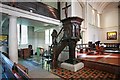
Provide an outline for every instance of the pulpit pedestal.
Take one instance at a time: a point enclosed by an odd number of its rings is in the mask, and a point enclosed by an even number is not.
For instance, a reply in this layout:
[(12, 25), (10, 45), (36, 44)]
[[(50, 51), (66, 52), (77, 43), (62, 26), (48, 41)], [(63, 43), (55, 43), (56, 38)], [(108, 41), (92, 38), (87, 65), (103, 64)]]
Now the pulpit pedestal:
[[(63, 36), (61, 40), (59, 40), (61, 41), (57, 43), (59, 44), (54, 45), (53, 48), (53, 56), (54, 54), (53, 59), (53, 68), (57, 68), (58, 66), (58, 62), (57, 64), (58, 57), (62, 50), (67, 46), (69, 47), (69, 60), (67, 60), (67, 62), (63, 64), (65, 65), (62, 65), (66, 67), (64, 68), (71, 66), (72, 69), (73, 67), (73, 71), (79, 70), (75, 68), (78, 68), (75, 66), (79, 64), (78, 62), (76, 65), (75, 56), (75, 49), (77, 41), (79, 41), (81, 38), (80, 32), (81, 28), (81, 26), (80, 26), (83, 20), (82, 18), (76, 17), (70, 17), (62, 20), (61, 21), (63, 24), (63, 29), (62, 27), (63, 31)], [(70, 63), (71, 61), (72, 63), (73, 64)]]
[(84, 63), (80, 62), (75, 64), (72, 64), (64, 62), (62, 63), (61, 64), (61, 68), (62, 68), (72, 71), (76, 72), (77, 71), (80, 69), (82, 69), (84, 67)]

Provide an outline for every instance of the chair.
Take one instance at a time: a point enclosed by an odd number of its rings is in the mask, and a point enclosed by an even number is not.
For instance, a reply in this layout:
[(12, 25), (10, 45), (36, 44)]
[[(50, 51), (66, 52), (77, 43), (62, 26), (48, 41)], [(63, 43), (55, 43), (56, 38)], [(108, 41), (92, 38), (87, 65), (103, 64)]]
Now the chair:
[(32, 45), (28, 45), (28, 47), (30, 51), (30, 55), (33, 55), (33, 52)]
[(32, 51), (28, 48), (24, 48), (23, 51), (23, 59), (29, 58), (31, 54), (30, 52)]
[(98, 54), (103, 54), (104, 52), (104, 47), (102, 46), (96, 46), (96, 52), (98, 52)]

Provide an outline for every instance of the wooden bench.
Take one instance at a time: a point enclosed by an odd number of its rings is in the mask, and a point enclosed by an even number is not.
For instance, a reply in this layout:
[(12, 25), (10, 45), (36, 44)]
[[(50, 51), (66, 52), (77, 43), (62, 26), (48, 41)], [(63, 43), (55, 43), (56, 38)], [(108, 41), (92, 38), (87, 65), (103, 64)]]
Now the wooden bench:
[(28, 73), (28, 69), (24, 66), (23, 65), (14, 63), (0, 52), (1, 56), (2, 68), (3, 68), (2, 71), (4, 75), (6, 75), (4, 78), (16, 80), (31, 80), (29, 75), (26, 73)]
[(24, 66), (18, 63), (18, 64), (15, 65), (24, 71), (24, 72), (28, 73), (28, 68), (27, 68)]

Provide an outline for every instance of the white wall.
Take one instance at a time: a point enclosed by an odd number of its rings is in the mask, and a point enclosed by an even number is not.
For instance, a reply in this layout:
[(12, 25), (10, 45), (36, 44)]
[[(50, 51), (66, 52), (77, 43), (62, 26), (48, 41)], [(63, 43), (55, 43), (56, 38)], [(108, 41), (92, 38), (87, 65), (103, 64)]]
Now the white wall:
[[(111, 44), (111, 42), (115, 43), (119, 42), (118, 38), (120, 38), (120, 35), (118, 31), (118, 23), (119, 25), (118, 21), (118, 17), (119, 19), (118, 14), (118, 9), (117, 4), (119, 3), (112, 3), (106, 7), (102, 14), (101, 19), (101, 25), (103, 29), (102, 30), (102, 35), (101, 33), (102, 38), (102, 42), (108, 42), (106, 43), (110, 42)], [(107, 32), (111, 32), (112, 31), (117, 31), (117, 40), (107, 40)]]
[(104, 28), (109, 27), (118, 26), (118, 7), (114, 5), (117, 5), (115, 4), (116, 3), (112, 4), (106, 7), (102, 14), (102, 25), (101, 23), (102, 27), (106, 27)]
[(101, 33), (101, 29), (100, 28), (90, 24), (89, 25), (88, 29), (87, 27), (88, 33), (88, 37), (87, 35), (88, 39), (88, 43), (90, 41), (94, 42), (99, 41), (101, 41), (100, 35)]
[(72, 17), (75, 16), (82, 18), (83, 17), (82, 14), (82, 8), (80, 3), (76, 0), (72, 1), (74, 2), (71, 2), (71, 15)]
[[(65, 15), (65, 10), (63, 9), (62, 8), (66, 7), (65, 6), (65, 2), (61, 2), (60, 5), (61, 5), (61, 19), (65, 19), (66, 18)], [(71, 5), (68, 9), (68, 15), (67, 13), (68, 17), (71, 17)], [(68, 2), (68, 5), (72, 4), (70, 3), (72, 2)]]
[[(119, 42), (118, 39), (119, 38), (118, 35), (119, 35), (118, 32), (118, 27), (117, 26), (115, 27), (111, 27), (103, 28), (102, 30), (102, 34), (100, 35), (102, 35), (101, 39), (102, 37), (102, 42), (105, 43), (118, 43)], [(107, 32), (111, 32), (112, 31), (117, 31), (117, 40), (107, 40)]]
[(28, 44), (25, 44), (20, 45), (19, 48), (27, 48), (29, 47), (27, 46), (31, 44), (33, 48), (34, 54), (36, 51), (37, 47), (41, 47), (46, 49), (45, 40), (45, 32), (44, 31), (40, 32), (34, 32), (34, 27), (30, 26), (28, 26)]
[[(29, 44), (32, 44), (34, 52), (35, 54), (37, 47), (41, 47), (45, 49), (45, 50), (49, 50), (48, 49), (49, 44), (45, 44), (45, 31), (40, 31), (38, 32), (34, 31), (34, 27), (29, 26), (28, 29), (28, 44), (25, 45), (21, 45), (21, 48), (27, 48)], [(57, 27), (52, 29), (56, 29), (58, 33), (59, 33), (59, 32), (61, 28), (62, 27)], [(50, 35), (51, 35), (51, 34), (50, 33)], [(49, 37), (49, 36), (48, 35), (48, 37)]]
[(87, 27), (86, 35), (87, 36), (85, 36), (87, 40), (86, 41), (87, 44), (89, 41), (92, 41), (93, 43), (99, 40), (100, 42), (101, 40), (100, 35), (101, 37), (100, 33), (101, 35), (101, 29), (102, 28), (98, 27), (97, 22), (97, 15), (96, 17), (97, 13), (97, 10), (93, 10), (95, 11), (94, 16), (92, 10), (94, 9), (89, 5), (87, 5), (87, 22), (86, 29)]
[[(92, 9), (90, 5), (87, 5), (87, 23), (92, 24), (93, 24), (93, 20)], [(88, 26), (87, 25), (87, 27), (88, 27)]]
[(35, 47), (34, 40), (34, 27), (30, 26), (28, 26), (28, 44), (20, 44), (18, 48), (20, 49), (24, 48), (28, 48), (28, 45), (32, 45), (34, 51)]
[[(34, 45), (33, 43), (34, 47), (34, 49), (35, 51), (37, 47), (41, 47), (45, 49), (45, 50), (49, 50), (48, 49), (50, 45), (51, 44), (45, 44), (45, 31), (41, 31), (39, 32), (34, 32), (34, 36), (33, 41)], [(57, 28), (50, 28), (53, 29), (57, 30), (58, 34), (61, 28), (59, 27), (55, 27)], [(50, 33), (50, 35), (51, 35), (51, 34)], [(49, 36), (48, 35), (48, 37), (49, 37)]]
[(35, 36), (34, 34), (34, 43), (35, 47), (34, 49), (35, 51), (37, 47), (41, 47), (44, 48), (45, 46), (45, 32), (34, 32)]

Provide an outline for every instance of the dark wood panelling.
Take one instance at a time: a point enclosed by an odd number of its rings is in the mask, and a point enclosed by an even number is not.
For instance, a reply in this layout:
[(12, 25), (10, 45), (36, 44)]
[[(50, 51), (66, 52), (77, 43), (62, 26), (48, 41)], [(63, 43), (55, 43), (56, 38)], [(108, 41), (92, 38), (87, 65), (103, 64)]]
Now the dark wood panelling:
[(44, 4), (40, 2), (4, 2), (2, 3), (13, 7), (14, 7), (25, 10), (30, 12), (31, 9), (33, 11), (31, 12), (38, 14), (49, 17), (57, 19), (59, 19), (59, 14), (58, 10), (48, 5)]

